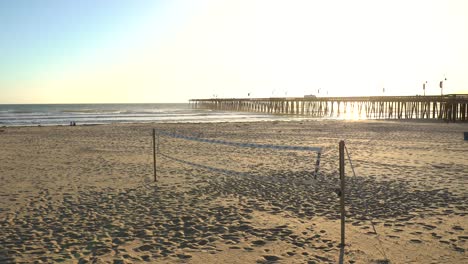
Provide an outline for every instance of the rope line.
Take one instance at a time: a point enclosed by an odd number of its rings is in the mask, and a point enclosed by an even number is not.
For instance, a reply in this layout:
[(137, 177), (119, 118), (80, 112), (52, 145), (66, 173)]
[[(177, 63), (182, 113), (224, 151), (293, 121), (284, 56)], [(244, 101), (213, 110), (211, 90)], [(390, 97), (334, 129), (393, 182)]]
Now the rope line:
[(194, 141), (206, 143), (219, 144), (231, 146), (242, 147), (254, 148), (271, 149), (291, 150), (308, 151), (321, 152), (322, 148), (318, 147), (296, 146), (279, 145), (265, 144), (246, 143), (232, 142), (220, 140), (207, 139), (189, 136), (186, 136), (174, 133), (169, 133), (161, 131), (158, 131), (159, 134), (175, 138), (179, 138)]
[[(368, 218), (370, 222), (374, 232), (377, 236), (376, 237), (380, 245), (381, 249), (379, 249), (376, 247), (379, 252), (383, 255), (385, 259), (388, 259), (384, 249), (383, 244), (373, 222), (372, 216), (369, 213), (368, 205), (367, 200), (362, 198), (362, 192), (359, 192), (359, 198), (362, 200), (364, 200), (365, 208), (365, 214)], [(352, 169), (353, 175), (353, 179), (357, 178), (356, 177), (354, 167), (351, 160), (350, 155), (346, 146), (345, 144), (345, 149), (348, 159), (349, 162)]]
[[(359, 198), (362, 200), (364, 200), (365, 208), (365, 213), (367, 217), (368, 217), (373, 228), (375, 234), (378, 234), (375, 227), (371, 217), (369, 213), (367, 200), (366, 199), (362, 199), (362, 192), (359, 192)], [(348, 160), (352, 169), (353, 175), (354, 180), (356, 177), (355, 171), (347, 148), (345, 144), (345, 150), (347, 154)]]
[(225, 169), (221, 169), (205, 165), (199, 164), (184, 160), (169, 156), (163, 153), (158, 153), (162, 156), (168, 159), (169, 159), (192, 166), (197, 167), (210, 171), (215, 172), (219, 172), (227, 175), (240, 176), (245, 176), (249, 174), (245, 173)]
[(353, 175), (355, 177), (356, 177), (356, 173), (355, 172), (354, 167), (351, 160), (350, 155), (346, 146), (345, 144), (345, 149), (348, 159), (349, 162), (352, 169)]

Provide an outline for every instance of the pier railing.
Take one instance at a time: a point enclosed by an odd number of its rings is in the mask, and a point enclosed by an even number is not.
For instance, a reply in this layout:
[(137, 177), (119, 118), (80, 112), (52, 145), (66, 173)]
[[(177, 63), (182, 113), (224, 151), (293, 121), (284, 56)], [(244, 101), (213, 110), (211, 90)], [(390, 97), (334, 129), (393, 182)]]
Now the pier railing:
[(200, 108), (217, 110), (240, 111), (256, 112), (272, 114), (283, 114), (300, 115), (316, 117), (334, 117), (378, 119), (441, 119), (449, 121), (468, 121), (468, 94), (452, 94), (441, 96), (381, 96), (359, 97), (283, 97), (261, 98), (222, 98), (200, 99), (191, 99), (190, 103), (193, 108)]

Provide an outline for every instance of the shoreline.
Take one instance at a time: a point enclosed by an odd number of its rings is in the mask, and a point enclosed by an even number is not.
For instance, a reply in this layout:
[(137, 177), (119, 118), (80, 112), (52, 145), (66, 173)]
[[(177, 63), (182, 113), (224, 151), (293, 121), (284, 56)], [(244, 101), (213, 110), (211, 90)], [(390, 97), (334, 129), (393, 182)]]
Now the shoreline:
[[(292, 116), (291, 119), (277, 120), (246, 120), (224, 121), (204, 121), (206, 122), (195, 121), (191, 122), (187, 121), (159, 121), (137, 122), (125, 122), (103, 123), (87, 123), (81, 124), (79, 123), (75, 126), (98, 126), (107, 125), (111, 126), (116, 125), (137, 125), (160, 124), (210, 124), (241, 123), (258, 123), (285, 122), (318, 122), (325, 121), (348, 122), (382, 122), (405, 123), (409, 123), (448, 124), (468, 124), (468, 121), (447, 122), (447, 121), (439, 119), (356, 119), (334, 118), (312, 118), (297, 116)], [(33, 125), (0, 125), (1, 128), (15, 128), (24, 127), (28, 128), (35, 127), (64, 127), (71, 126), (68, 124), (37, 124)], [(278, 114), (272, 116), (286, 117), (292, 115), (282, 115)]]

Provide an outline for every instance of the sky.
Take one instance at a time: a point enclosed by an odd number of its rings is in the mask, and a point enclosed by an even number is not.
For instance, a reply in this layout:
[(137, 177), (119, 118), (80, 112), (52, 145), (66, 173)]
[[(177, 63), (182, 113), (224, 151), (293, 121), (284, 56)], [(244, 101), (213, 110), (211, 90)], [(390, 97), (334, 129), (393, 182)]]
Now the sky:
[[(318, 1), (314, 0), (196, 0), (83, 0), (75, 1), (53, 0), (0, 0), (0, 104), (19, 103), (165, 103), (186, 102), (192, 98), (274, 97), (314, 95), (327, 96), (422, 95), (425, 82), (427, 95), (468, 93), (468, 1), (462, 0), (341, 0)], [(440, 80), (444, 80), (442, 92), (439, 86)]]

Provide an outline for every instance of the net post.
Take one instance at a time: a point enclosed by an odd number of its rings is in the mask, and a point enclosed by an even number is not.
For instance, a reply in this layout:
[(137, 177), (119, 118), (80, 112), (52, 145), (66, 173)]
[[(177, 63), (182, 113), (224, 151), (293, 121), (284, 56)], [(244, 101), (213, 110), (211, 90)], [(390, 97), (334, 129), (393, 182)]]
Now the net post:
[(154, 177), (154, 182), (158, 181), (157, 180), (156, 162), (156, 132), (154, 128), (152, 132), (153, 144), (153, 161)]
[(317, 152), (317, 157), (315, 166), (314, 175), (314, 179), (317, 179), (319, 169), (320, 165), (321, 151), (323, 150), (321, 150)]
[(340, 193), (341, 191), (340, 198), (341, 222), (341, 245), (340, 245), (343, 249), (345, 246), (345, 166), (344, 153), (345, 143), (342, 139), (339, 143), (339, 160), (340, 182)]

